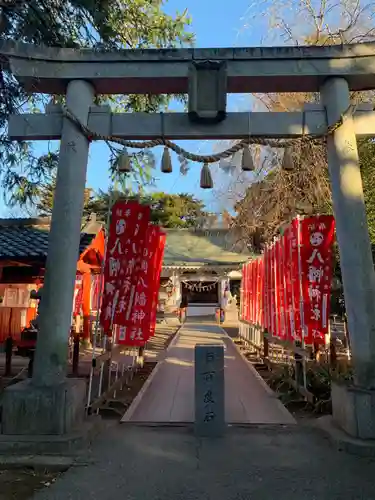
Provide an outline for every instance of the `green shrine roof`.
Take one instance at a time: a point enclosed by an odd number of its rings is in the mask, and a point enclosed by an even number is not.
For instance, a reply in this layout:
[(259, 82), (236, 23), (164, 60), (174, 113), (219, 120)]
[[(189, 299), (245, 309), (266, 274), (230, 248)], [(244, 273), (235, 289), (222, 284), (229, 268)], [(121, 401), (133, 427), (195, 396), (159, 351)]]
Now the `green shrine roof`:
[(232, 266), (236, 268), (240, 265), (248, 260), (251, 256), (244, 242), (236, 242), (233, 232), (228, 229), (215, 229), (205, 230), (183, 229), (165, 229), (167, 237), (163, 265), (171, 267), (196, 267), (219, 266)]

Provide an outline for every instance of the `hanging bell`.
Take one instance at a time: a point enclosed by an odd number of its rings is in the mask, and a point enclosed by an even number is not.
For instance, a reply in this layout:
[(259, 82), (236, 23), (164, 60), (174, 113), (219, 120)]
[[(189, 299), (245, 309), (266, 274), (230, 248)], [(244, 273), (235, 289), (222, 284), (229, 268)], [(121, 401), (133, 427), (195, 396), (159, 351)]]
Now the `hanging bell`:
[(255, 169), (251, 150), (249, 146), (245, 146), (243, 150), (242, 159), (241, 165), (242, 171), (254, 171)]
[(287, 147), (284, 149), (284, 153), (282, 163), (282, 169), (286, 171), (291, 171), (295, 168), (294, 167), (293, 150), (291, 148)]
[(130, 159), (127, 150), (125, 146), (124, 148), (120, 154), (118, 155), (116, 163), (117, 163), (117, 169), (119, 173), (128, 173), (132, 171)]
[(205, 163), (202, 168), (201, 172), (200, 183), (200, 187), (203, 189), (212, 189), (213, 187), (213, 181), (210, 169), (207, 163)]
[(164, 149), (162, 157), (161, 168), (161, 172), (166, 173), (172, 173), (172, 164), (169, 148), (165, 146)]

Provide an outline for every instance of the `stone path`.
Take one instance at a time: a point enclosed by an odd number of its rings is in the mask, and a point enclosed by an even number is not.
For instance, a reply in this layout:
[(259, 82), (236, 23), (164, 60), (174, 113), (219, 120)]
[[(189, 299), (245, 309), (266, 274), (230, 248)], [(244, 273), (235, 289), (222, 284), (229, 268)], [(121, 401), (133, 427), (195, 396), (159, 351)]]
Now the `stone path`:
[(183, 326), (175, 339), (170, 346), (163, 362), (159, 364), (158, 368), (142, 396), (135, 401), (123, 418), (123, 422), (138, 423), (189, 423), (194, 421), (194, 348), (197, 343), (222, 343), (225, 347), (225, 407), (227, 423), (246, 424), (262, 423), (267, 424), (292, 424), (296, 421), (269, 389), (257, 373), (242, 357), (227, 334), (217, 324), (188, 322)]
[(375, 499), (374, 486), (374, 462), (335, 451), (318, 431), (293, 425), (273, 428), (231, 428), (223, 439), (197, 439), (186, 428), (151, 428), (117, 425), (108, 430), (87, 457), (89, 466), (72, 468), (52, 485), (34, 496), (34, 500), (230, 500), (369, 500)]

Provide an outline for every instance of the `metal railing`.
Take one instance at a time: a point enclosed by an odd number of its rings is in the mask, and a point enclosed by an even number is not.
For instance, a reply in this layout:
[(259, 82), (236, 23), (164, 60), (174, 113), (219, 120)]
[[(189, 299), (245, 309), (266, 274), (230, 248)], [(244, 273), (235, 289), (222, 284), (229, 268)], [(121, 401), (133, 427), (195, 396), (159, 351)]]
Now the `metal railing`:
[(122, 346), (117, 346), (112, 349), (98, 356), (92, 360), (88, 388), (86, 409), (87, 413), (98, 412), (103, 409), (110, 410), (123, 414), (127, 404), (126, 398), (121, 397), (121, 392), (125, 386), (129, 385), (141, 363), (138, 354), (138, 348), (125, 348)]
[[(289, 365), (293, 367), (294, 375), (293, 380), (288, 380), (293, 387), (304, 396), (307, 401), (314, 401), (314, 395), (308, 391), (306, 378), (307, 368), (312, 365), (329, 366), (330, 370), (337, 368), (338, 358), (346, 358), (346, 362), (350, 362), (350, 349), (348, 341), (348, 336), (346, 328), (346, 323), (333, 315), (330, 320), (330, 332), (327, 337), (327, 344), (318, 348), (310, 347), (302, 347), (299, 341), (292, 342), (284, 341), (269, 334), (260, 326), (251, 324), (245, 321), (241, 320), (239, 324), (239, 338), (250, 350), (252, 357), (268, 366), (271, 370), (280, 365)], [(336, 347), (339, 340), (339, 349)]]

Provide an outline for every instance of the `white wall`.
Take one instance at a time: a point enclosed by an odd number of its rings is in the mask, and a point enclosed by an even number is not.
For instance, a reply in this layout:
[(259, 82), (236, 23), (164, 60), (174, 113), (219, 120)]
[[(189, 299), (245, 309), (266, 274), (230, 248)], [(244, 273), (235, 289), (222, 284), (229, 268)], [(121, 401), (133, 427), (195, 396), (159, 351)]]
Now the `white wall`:
[(215, 311), (218, 306), (218, 304), (201, 305), (197, 305), (193, 304), (195, 305), (189, 305), (187, 309), (187, 317), (202, 316), (211, 316), (215, 314)]

